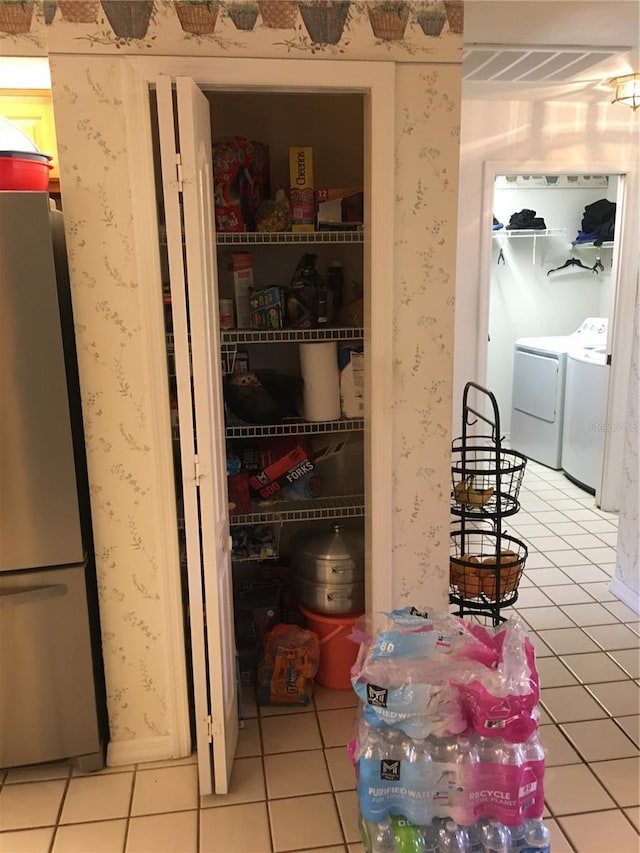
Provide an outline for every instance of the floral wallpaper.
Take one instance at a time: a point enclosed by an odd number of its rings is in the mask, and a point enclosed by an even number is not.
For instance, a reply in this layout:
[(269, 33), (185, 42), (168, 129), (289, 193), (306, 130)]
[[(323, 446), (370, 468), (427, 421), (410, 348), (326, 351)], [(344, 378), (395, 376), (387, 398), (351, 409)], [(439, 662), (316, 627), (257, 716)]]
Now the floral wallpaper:
[(351, 59), (392, 58), (397, 61), (460, 59), (464, 13), (462, 0), (268, 0), (228, 2), (224, 0), (3, 0), (0, 4), (0, 42), (6, 54), (35, 55), (48, 51), (68, 52), (145, 54), (150, 52), (177, 55), (209, 55), (324, 58), (347, 56)]
[(458, 179), (460, 98), (460, 71), (456, 68), (403, 65), (397, 68), (396, 103), (395, 295), (394, 316), (394, 527), (394, 598), (397, 603), (446, 608), (449, 576), (450, 464), (454, 301)]
[(145, 285), (137, 279), (133, 239), (129, 168), (118, 59), (112, 59), (78, 71), (77, 61), (65, 62), (51, 61), (61, 172), (64, 188), (64, 209), (85, 424), (111, 741), (167, 735), (166, 686), (162, 664), (164, 617), (160, 572), (170, 568), (170, 555), (157, 552), (157, 502), (168, 493), (168, 484), (159, 485), (153, 459), (157, 451), (150, 430), (149, 389), (153, 381), (146, 353), (139, 289)]
[(640, 380), (640, 282), (636, 295), (636, 306), (629, 381), (629, 393), (627, 407), (627, 418), (625, 422), (625, 439), (622, 478), (622, 490), (623, 498), (619, 515), (618, 551), (615, 575), (636, 597), (636, 605), (640, 604), (640, 533), (639, 529), (640, 507), (640, 402), (639, 398)]
[[(168, 757), (172, 748), (172, 702), (187, 701), (186, 680), (183, 697), (169, 696), (164, 577), (178, 572), (177, 544), (168, 554), (158, 531), (175, 499), (168, 447), (160, 447), (150, 422), (166, 389), (166, 376), (153, 365), (141, 296), (148, 281), (138, 279), (125, 115), (122, 106), (128, 73), (120, 55), (144, 53), (298, 57), (396, 60), (396, 131), (394, 381), (394, 603), (446, 604), (448, 564), (450, 426), (458, 148), (461, 75), (461, 3), (324, 3), (337, 13), (319, 34), (311, 35), (307, 26), (318, 3), (211, 3), (210, 32), (186, 32), (177, 10), (187, 3), (137, 2), (124, 22), (116, 22), (113, 7), (130, 6), (127, 2), (58, 1), (52, 4), (19, 3), (33, 9), (29, 31), (9, 33), (0, 13), (0, 41), (16, 55), (49, 53), (85, 417), (111, 737), (111, 763), (119, 763), (142, 742), (148, 742), (146, 759)], [(374, 33), (371, 11), (381, 5), (392, 7), (404, 29), (381, 29)], [(418, 14), (438, 13), (442, 26), (438, 34), (427, 34)], [(275, 9), (291, 26), (269, 26), (266, 21)], [(441, 18), (455, 4), (459, 13), (454, 24)], [(339, 37), (338, 10), (345, 16)], [(83, 14), (87, 22), (70, 20)]]

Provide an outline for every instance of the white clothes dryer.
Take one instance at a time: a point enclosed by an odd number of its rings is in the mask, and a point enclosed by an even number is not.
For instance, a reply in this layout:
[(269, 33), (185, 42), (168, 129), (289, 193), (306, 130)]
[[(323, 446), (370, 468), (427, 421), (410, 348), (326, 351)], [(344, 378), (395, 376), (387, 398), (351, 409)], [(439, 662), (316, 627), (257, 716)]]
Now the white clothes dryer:
[(557, 470), (562, 469), (562, 443), (567, 353), (578, 346), (596, 346), (606, 344), (607, 318), (590, 317), (586, 319), (573, 334), (565, 336), (531, 337), (518, 339), (515, 344), (511, 428), (511, 447), (533, 460)]
[(562, 467), (567, 477), (585, 490), (595, 494), (600, 479), (606, 422), (606, 406), (608, 375), (606, 346), (579, 347), (568, 352), (567, 361), (562, 449)]

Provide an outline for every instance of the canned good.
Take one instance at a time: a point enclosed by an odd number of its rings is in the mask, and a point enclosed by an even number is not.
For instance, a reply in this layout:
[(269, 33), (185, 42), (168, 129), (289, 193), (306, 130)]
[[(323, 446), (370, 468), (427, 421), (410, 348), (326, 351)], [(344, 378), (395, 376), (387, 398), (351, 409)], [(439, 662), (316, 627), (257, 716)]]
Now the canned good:
[(219, 302), (220, 324), (221, 330), (230, 329), (234, 327), (233, 306), (233, 299), (220, 299)]

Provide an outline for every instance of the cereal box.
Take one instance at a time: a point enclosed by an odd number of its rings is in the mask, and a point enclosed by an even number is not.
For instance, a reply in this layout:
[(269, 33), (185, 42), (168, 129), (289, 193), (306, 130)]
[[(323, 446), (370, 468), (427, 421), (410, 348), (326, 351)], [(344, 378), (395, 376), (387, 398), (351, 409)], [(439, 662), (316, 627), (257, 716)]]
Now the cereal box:
[(289, 147), (290, 184), (290, 200), (292, 215), (292, 232), (313, 232), (315, 228), (315, 206), (312, 147)]

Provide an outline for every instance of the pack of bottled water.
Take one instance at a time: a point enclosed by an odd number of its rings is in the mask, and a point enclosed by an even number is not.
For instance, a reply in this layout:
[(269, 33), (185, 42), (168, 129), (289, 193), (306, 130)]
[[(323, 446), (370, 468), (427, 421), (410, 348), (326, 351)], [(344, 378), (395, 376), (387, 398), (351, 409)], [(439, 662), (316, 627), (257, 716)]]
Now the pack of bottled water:
[(494, 819), (511, 826), (521, 823), (523, 819), (540, 817), (544, 808), (543, 795), (544, 751), (536, 732), (522, 744), (508, 742), (501, 737), (487, 738), (475, 735), (414, 739), (407, 736), (400, 730), (373, 728), (361, 719), (353, 752), (357, 769), (357, 790), (361, 815), (368, 821), (377, 822), (391, 815), (401, 815), (414, 824), (424, 825), (434, 818), (451, 818), (461, 825), (472, 825), (482, 818)]
[(542, 822), (545, 755), (538, 733), (539, 682), (534, 650), (521, 621), (513, 618), (492, 630), (445, 613), (425, 613), (411, 608), (363, 618), (355, 627), (353, 636), (361, 645), (351, 674), (353, 687), (361, 701), (355, 733), (348, 750), (355, 767), (363, 843), (369, 853), (518, 853), (549, 850), (548, 831)]
[(368, 823), (361, 818), (361, 835), (366, 849), (372, 853), (550, 853), (550, 831), (541, 819), (527, 819), (512, 828), (494, 820), (481, 820), (470, 826), (460, 826), (452, 819), (438, 820), (422, 825), (414, 825), (402, 817), (391, 817), (377, 823)]

